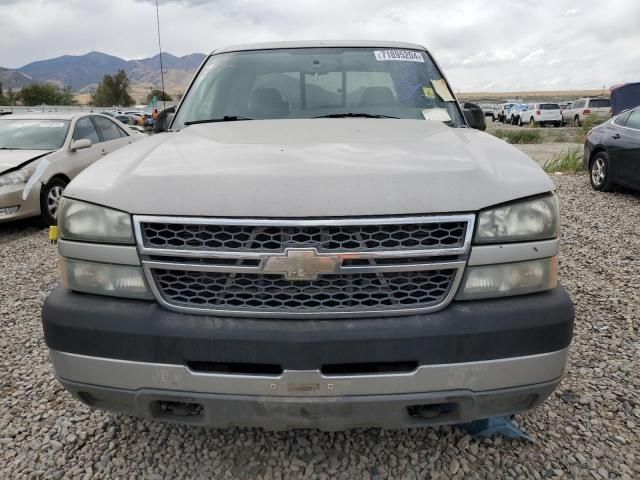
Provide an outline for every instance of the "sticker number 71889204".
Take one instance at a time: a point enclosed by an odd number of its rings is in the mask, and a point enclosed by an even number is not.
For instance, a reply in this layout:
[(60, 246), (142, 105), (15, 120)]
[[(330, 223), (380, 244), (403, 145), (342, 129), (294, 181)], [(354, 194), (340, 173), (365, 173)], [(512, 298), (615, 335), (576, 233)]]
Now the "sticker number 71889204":
[(421, 53), (411, 50), (384, 50), (382, 51), (374, 51), (374, 54), (377, 61), (407, 61), (424, 63), (424, 59)]

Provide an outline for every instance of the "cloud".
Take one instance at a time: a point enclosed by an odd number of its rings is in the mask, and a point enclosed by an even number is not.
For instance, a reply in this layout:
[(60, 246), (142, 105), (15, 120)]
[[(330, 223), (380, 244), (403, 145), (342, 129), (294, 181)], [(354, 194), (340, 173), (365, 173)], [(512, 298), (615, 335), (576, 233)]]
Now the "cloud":
[[(637, 66), (640, 62), (640, 30), (636, 27), (640, 12), (640, 3), (623, 0), (540, 1), (522, 0), (468, 0), (448, 1), (400, 0), (391, 3), (387, 0), (271, 0), (159, 0), (164, 50), (177, 55), (199, 52), (206, 53), (224, 45), (278, 40), (363, 38), (408, 41), (427, 46), (442, 66), (456, 91), (539, 89), (553, 82), (553, 88), (579, 89), (638, 80)], [(129, 59), (149, 57), (157, 53), (157, 40), (155, 36), (155, 0), (0, 0), (0, 67), (17, 67), (33, 61), (68, 54), (82, 54), (95, 50)]]
[(520, 60), (520, 64), (525, 65), (538, 64), (542, 62), (542, 57), (545, 53), (545, 49), (540, 48), (530, 53)]

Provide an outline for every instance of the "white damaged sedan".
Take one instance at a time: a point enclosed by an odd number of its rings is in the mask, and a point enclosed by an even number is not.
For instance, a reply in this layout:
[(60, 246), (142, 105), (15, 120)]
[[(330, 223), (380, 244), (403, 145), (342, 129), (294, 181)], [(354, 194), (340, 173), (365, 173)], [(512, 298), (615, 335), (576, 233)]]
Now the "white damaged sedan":
[(48, 225), (55, 224), (59, 202), (65, 187), (76, 175), (102, 157), (143, 137), (135, 133), (119, 122), (105, 115), (89, 113), (40, 113), (36, 114), (9, 115), (0, 118), (0, 222), (36, 216), (40, 216), (43, 222)]

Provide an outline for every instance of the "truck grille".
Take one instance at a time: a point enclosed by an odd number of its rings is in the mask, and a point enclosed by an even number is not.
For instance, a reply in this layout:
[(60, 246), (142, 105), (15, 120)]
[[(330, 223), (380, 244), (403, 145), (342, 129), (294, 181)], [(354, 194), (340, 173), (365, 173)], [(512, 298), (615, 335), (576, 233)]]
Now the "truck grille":
[(426, 271), (324, 275), (315, 280), (307, 281), (289, 281), (278, 275), (232, 274), (217, 272), (200, 272), (157, 269), (153, 271), (154, 280), (166, 302), (176, 305), (245, 311), (291, 312), (302, 313), (322, 310), (328, 313), (337, 312), (356, 312), (372, 309), (381, 311), (406, 307), (437, 305), (443, 301), (452, 285), (457, 269), (447, 269)]
[(343, 251), (390, 250), (461, 247), (464, 243), (467, 223), (460, 221), (413, 224), (361, 225), (315, 226), (221, 225), (169, 223), (157, 223), (145, 222), (141, 223), (144, 246), (152, 248), (210, 250), (224, 250), (283, 251), (288, 247), (314, 247), (321, 251)]
[(134, 216), (135, 231), (145, 274), (157, 300), (166, 308), (195, 313), (255, 317), (353, 317), (371, 315), (395, 315), (438, 310), (447, 305), (455, 294), (468, 258), (474, 215), (347, 219), (302, 220), (228, 219)]

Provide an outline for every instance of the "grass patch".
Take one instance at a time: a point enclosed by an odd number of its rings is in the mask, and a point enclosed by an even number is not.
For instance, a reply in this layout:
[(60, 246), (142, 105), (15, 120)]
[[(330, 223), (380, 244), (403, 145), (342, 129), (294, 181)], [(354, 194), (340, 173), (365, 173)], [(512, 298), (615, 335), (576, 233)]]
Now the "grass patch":
[(536, 130), (511, 130), (499, 129), (495, 131), (494, 135), (512, 144), (535, 144), (542, 143), (542, 136), (540, 131)]
[(587, 134), (592, 128), (605, 122), (607, 118), (598, 115), (592, 114), (586, 117), (585, 117), (581, 124), (579, 131), (576, 135), (575, 142), (578, 143), (584, 143), (586, 139)]
[(560, 172), (565, 173), (576, 173), (584, 170), (583, 165), (583, 152), (578, 148), (570, 148), (563, 152), (558, 154), (544, 164), (543, 168), (545, 172), (550, 173)]

